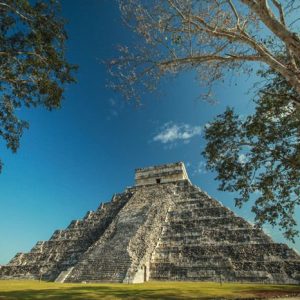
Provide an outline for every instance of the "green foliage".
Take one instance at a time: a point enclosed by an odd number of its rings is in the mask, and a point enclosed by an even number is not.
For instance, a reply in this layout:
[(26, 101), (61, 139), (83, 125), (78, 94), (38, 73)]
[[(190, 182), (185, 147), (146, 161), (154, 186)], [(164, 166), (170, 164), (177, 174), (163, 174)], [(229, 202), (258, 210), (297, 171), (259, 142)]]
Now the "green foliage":
[(265, 72), (260, 75), (268, 78), (273, 75), (272, 80), (259, 91), (259, 98), (256, 102), (256, 109), (253, 115), (242, 118), (237, 115), (232, 108), (228, 108), (205, 128), (205, 136), (207, 143), (204, 153), (208, 163), (207, 168), (217, 172), (216, 179), (220, 181), (219, 189), (225, 191), (238, 192), (239, 196), (235, 200), (238, 207), (249, 200), (251, 195), (255, 200), (252, 209), (255, 215), (255, 220), (258, 226), (268, 222), (273, 226), (278, 225), (284, 232), (284, 236), (291, 240), (299, 233), (295, 228), (296, 222), (294, 215), (295, 210), (300, 203), (300, 106), (295, 104), (298, 96), (296, 92), (291, 88), (282, 77), (271, 72)]
[(50, 110), (59, 108), (61, 104), (65, 84), (75, 82), (72, 73), (76, 67), (68, 63), (65, 58), (65, 51), (64, 46), (67, 36), (64, 29), (65, 21), (59, 17), (59, 6), (56, 1), (34, 1), (35, 4), (27, 0), (6, 0), (0, 2), (0, 123), (0, 136), (5, 140), (7, 147), (14, 152), (18, 149), (20, 139), (24, 129), (28, 127), (28, 123), (18, 118), (17, 111), (24, 107), (28, 108), (42, 106)]

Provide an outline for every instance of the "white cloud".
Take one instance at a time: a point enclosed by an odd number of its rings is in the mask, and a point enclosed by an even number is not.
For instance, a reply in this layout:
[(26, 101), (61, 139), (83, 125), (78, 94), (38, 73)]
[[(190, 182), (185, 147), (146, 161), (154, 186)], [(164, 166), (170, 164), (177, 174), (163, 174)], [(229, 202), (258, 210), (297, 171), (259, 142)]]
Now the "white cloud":
[(117, 104), (115, 99), (114, 98), (110, 98), (109, 101), (110, 105), (112, 106), (116, 106), (116, 104)]
[(106, 119), (109, 121), (113, 119), (114, 118), (118, 118), (122, 111), (124, 107), (123, 102), (120, 102), (113, 98), (109, 98), (108, 101), (109, 106), (108, 109), (108, 113)]
[(188, 174), (192, 176), (196, 176), (201, 175), (209, 173), (208, 172), (206, 168), (206, 162), (202, 160), (196, 163), (186, 162), (185, 165), (188, 170)]
[(201, 126), (192, 126), (188, 124), (176, 124), (172, 122), (168, 122), (162, 126), (159, 133), (158, 134), (154, 136), (153, 141), (160, 142), (164, 144), (175, 143), (180, 141), (185, 143), (189, 143), (192, 138), (201, 134)]
[(200, 161), (193, 169), (192, 174), (193, 176), (207, 174), (206, 165), (207, 164), (203, 161)]

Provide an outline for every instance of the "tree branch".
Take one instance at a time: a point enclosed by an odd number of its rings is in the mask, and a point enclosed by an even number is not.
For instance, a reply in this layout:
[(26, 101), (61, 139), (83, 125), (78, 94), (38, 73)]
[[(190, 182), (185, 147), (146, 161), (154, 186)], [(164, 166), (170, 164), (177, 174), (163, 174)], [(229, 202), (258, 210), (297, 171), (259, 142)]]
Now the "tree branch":
[(30, 19), (21, 13), (16, 9), (6, 3), (0, 2), (0, 6), (2, 6), (9, 9), (13, 12), (15, 13), (22, 18), (28, 21), (31, 21), (31, 19)]
[(240, 18), (235, 6), (234, 5), (232, 1), (233, 0), (228, 0), (228, 3), (232, 10), (234, 14), (237, 21), (237, 28), (240, 28)]
[(290, 48), (296, 57), (300, 57), (300, 40), (296, 33), (291, 32), (286, 26), (279, 21), (277, 19), (271, 11), (265, 1), (242, 0), (241, 0), (240, 1), (246, 5), (259, 16), (263, 23), (278, 37)]
[(275, 7), (278, 9), (280, 18), (280, 21), (285, 27), (286, 25), (284, 13), (282, 6), (279, 1), (275, 0), (271, 0)]
[(204, 62), (215, 61), (262, 61), (261, 56), (253, 55), (238, 55), (228, 54), (227, 56), (209, 55), (201, 55), (190, 57), (181, 58), (170, 60), (159, 62), (158, 65), (161, 66), (168, 68), (169, 67), (184, 64), (199, 64)]

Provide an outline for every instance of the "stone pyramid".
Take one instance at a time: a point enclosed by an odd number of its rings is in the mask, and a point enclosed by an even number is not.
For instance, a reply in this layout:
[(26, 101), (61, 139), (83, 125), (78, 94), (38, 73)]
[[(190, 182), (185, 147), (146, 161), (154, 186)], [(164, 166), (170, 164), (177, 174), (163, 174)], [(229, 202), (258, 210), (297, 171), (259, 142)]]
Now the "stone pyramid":
[(263, 282), (268, 283), (300, 283), (300, 256), (285, 244), (276, 243), (260, 229), (254, 227), (244, 219), (236, 215), (190, 182), (183, 163), (176, 163), (135, 170), (135, 186), (128, 188), (122, 193), (114, 195), (110, 202), (102, 204), (95, 212), (89, 211), (82, 220), (72, 221), (67, 229), (55, 231), (50, 240), (37, 243), (29, 253), (19, 253), (5, 266), (0, 267), (0, 278), (5, 279), (18, 278), (47, 280), (61, 282), (113, 282), (136, 283), (150, 280), (209, 281)]

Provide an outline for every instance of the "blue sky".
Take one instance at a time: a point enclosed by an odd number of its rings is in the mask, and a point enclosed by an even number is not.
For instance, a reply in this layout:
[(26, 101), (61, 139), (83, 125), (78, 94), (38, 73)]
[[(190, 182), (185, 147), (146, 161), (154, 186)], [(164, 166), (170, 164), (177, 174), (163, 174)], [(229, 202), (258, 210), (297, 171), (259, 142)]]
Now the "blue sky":
[[(220, 104), (212, 105), (198, 99), (202, 91), (193, 74), (184, 74), (173, 81), (164, 83), (161, 97), (149, 95), (140, 108), (131, 103), (126, 103), (121, 97), (105, 87), (108, 76), (102, 61), (114, 55), (116, 45), (127, 43), (131, 38), (131, 34), (122, 25), (116, 3), (110, 0), (87, 0), (70, 1), (64, 0), (62, 13), (69, 21), (67, 28), (69, 38), (67, 51), (69, 60), (79, 65), (79, 70), (77, 74), (78, 84), (67, 87), (62, 108), (57, 111), (48, 112), (42, 109), (21, 112), (22, 116), (30, 122), (30, 129), (26, 131), (21, 141), (21, 146), (17, 154), (11, 154), (1, 143), (0, 151), (4, 166), (3, 172), (0, 176), (0, 264), (5, 264), (18, 252), (28, 252), (38, 240), (48, 240), (55, 229), (63, 229), (74, 219), (82, 218), (87, 210), (95, 210), (101, 202), (109, 201), (114, 193), (123, 191), (126, 186), (134, 185), (134, 168), (179, 161), (185, 161), (192, 182), (250, 221), (249, 205), (240, 210), (234, 207), (232, 194), (217, 191), (218, 184), (212, 174), (205, 172), (203, 159), (201, 155), (204, 143), (201, 133), (203, 126), (228, 105), (235, 106), (242, 115), (252, 111), (251, 94), (246, 94), (254, 80), (241, 75), (235, 84), (229, 84), (229, 80), (224, 84), (216, 87), (215, 92)], [(283, 241), (279, 232), (268, 227), (267, 230), (276, 241)], [(293, 247), (300, 250), (300, 243), (298, 239)]]

